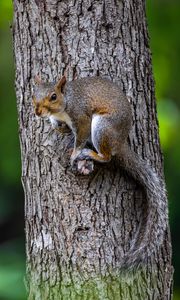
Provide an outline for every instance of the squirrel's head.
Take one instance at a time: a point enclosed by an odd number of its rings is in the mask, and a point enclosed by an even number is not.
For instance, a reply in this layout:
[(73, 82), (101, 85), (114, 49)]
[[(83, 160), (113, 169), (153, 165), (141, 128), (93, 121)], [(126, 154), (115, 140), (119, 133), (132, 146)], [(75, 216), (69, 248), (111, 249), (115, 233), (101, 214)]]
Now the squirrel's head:
[(56, 83), (43, 83), (40, 78), (36, 76), (35, 79), (36, 84), (33, 97), (33, 102), (35, 110), (35, 114), (38, 116), (43, 117), (49, 117), (52, 115), (62, 111), (64, 109), (63, 94), (66, 81), (66, 77), (64, 76)]

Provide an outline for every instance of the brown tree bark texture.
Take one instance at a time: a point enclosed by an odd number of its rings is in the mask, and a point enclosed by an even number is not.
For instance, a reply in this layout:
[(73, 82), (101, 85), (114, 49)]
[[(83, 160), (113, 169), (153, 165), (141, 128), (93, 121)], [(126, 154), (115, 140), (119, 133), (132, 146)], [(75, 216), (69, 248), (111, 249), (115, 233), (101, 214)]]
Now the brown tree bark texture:
[(172, 274), (170, 237), (168, 231), (163, 244), (149, 259), (145, 269), (127, 274), (120, 272), (123, 254), (128, 251), (132, 238), (138, 230), (146, 201), (145, 196), (140, 186), (113, 162), (106, 165), (96, 164), (95, 171), (89, 176), (78, 175), (71, 170), (69, 163), (68, 145), (72, 144), (72, 136), (62, 136), (56, 132), (52, 132), (49, 122), (35, 117), (32, 104), (33, 78), (38, 73), (44, 81), (57, 80), (68, 66), (68, 79), (97, 75), (105, 76), (117, 82), (124, 91), (132, 104), (134, 124), (129, 138), (130, 146), (142, 157), (155, 167), (158, 173), (162, 173), (162, 159), (159, 142), (152, 71), (145, 14), (145, 0), (139, 0), (98, 0), (71, 0), (67, 1), (49, 0), (14, 0), (14, 23), (13, 27), (16, 70), (16, 86), (21, 150), (22, 156), (22, 178), (25, 194), (25, 216), (28, 299), (44, 300), (55, 299), (71, 300), (78, 299), (142, 300), (151, 299), (171, 299)]

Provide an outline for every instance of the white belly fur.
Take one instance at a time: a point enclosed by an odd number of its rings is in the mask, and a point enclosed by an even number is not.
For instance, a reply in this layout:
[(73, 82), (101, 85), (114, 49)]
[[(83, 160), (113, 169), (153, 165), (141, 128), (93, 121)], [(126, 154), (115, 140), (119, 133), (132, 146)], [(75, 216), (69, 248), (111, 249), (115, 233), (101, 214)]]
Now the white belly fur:
[(94, 114), (92, 118), (91, 127), (91, 139), (94, 146), (98, 152), (99, 152), (97, 148), (96, 141), (96, 129), (98, 128), (98, 124), (100, 121), (102, 117), (100, 115), (96, 114)]
[[(103, 126), (106, 131), (106, 119), (105, 121), (102, 115), (94, 114), (92, 119), (91, 126), (91, 136), (92, 142), (99, 155), (101, 155), (101, 153), (99, 151), (98, 147), (99, 141), (96, 140), (99, 139), (99, 133), (97, 137), (97, 129), (101, 127), (102, 130)], [(112, 151), (111, 154), (112, 156), (116, 155), (117, 152), (112, 149), (110, 150)], [(101, 132), (102, 134), (102, 131)]]

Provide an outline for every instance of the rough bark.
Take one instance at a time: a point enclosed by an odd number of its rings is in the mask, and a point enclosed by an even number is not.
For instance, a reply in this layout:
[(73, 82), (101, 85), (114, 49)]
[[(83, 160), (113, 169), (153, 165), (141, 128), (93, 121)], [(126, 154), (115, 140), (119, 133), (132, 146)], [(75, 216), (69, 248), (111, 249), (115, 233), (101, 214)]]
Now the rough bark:
[(32, 104), (33, 78), (38, 73), (44, 81), (57, 80), (67, 67), (69, 80), (86, 76), (98, 75), (105, 76), (117, 82), (122, 88), (132, 104), (134, 123), (129, 139), (131, 147), (162, 174), (162, 159), (159, 142), (152, 71), (145, 14), (145, 0), (126, 1), (108, 0), (71, 0), (67, 1), (49, 0), (32, 0), (26, 1), (14, 0), (14, 48), (16, 67), (16, 86), (22, 161), (22, 178), (25, 194), (25, 215), (28, 299), (44, 300), (48, 299), (102, 299), (119, 300), (171, 299), (172, 276), (170, 239), (168, 231), (161, 248), (157, 248), (154, 254), (148, 261), (147, 268), (128, 274), (122, 273), (119, 267), (122, 262), (123, 255), (128, 251), (132, 238), (136, 232), (143, 214), (143, 204), (146, 200), (140, 186), (112, 162), (107, 165), (96, 165), (94, 173), (89, 176), (81, 176), (73, 173), (69, 165), (68, 145), (73, 142), (71, 136), (64, 136), (52, 131), (49, 122), (35, 117)]

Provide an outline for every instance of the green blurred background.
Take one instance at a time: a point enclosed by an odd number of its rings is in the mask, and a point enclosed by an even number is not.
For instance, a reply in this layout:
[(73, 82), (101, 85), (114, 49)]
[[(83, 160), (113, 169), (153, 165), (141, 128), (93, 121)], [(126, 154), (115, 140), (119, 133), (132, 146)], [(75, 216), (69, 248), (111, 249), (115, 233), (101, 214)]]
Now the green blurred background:
[[(0, 299), (7, 300), (26, 300), (26, 295), (24, 285), (25, 263), (24, 235), (23, 206), (23, 193), (20, 178), (21, 169), (17, 119), (16, 104), (14, 88), (14, 67), (13, 62), (12, 39), (10, 26), (12, 22), (12, 5), (11, 0), (0, 0), (0, 99), (1, 103), (0, 132), (0, 239)], [(156, 83), (156, 91), (159, 121), (160, 125), (160, 137), (165, 159), (165, 173), (169, 197), (170, 218), (173, 248), (173, 261), (175, 269), (174, 300), (180, 299), (180, 254), (180, 242), (178, 237), (180, 230), (180, 222), (178, 222), (178, 216), (180, 216), (180, 201), (178, 201), (178, 187), (180, 184), (180, 141), (179, 137), (180, 127), (180, 34), (180, 4), (179, 0), (147, 0), (147, 13), (152, 54), (153, 54), (153, 66)]]

